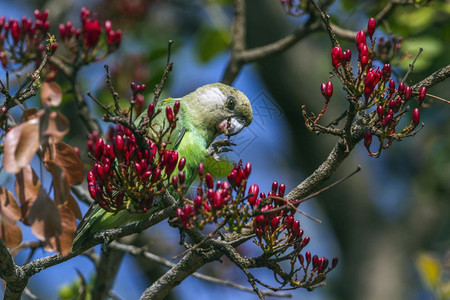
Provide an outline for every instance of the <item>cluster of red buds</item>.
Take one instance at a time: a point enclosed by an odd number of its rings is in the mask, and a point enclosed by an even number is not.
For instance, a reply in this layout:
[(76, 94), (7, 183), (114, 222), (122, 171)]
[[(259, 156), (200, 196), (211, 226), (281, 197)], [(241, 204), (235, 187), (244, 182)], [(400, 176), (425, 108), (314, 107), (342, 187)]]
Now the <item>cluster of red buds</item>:
[[(252, 168), (250, 162), (244, 165), (240, 161), (227, 176), (227, 181), (214, 181), (212, 175), (204, 172), (204, 165), (199, 163), (198, 172), (200, 182), (196, 190), (196, 195), (193, 201), (184, 198), (185, 205), (177, 209), (177, 218), (186, 229), (197, 228), (202, 229), (206, 225), (211, 223), (222, 224), (228, 231), (241, 233), (246, 229), (251, 229), (255, 235), (254, 243), (262, 249), (265, 255), (275, 255), (291, 249), (290, 261), (291, 267), (289, 274), (290, 278), (289, 285), (297, 287), (312, 287), (325, 279), (328, 272), (336, 266), (337, 258), (333, 258), (333, 263), (329, 267), (327, 258), (319, 258), (315, 256), (311, 261), (311, 252), (306, 252), (304, 257), (300, 252), (309, 244), (310, 236), (305, 236), (299, 221), (295, 220), (296, 204), (284, 198), (286, 186), (273, 181), (271, 191), (266, 194), (259, 191), (259, 185), (253, 184), (247, 189), (247, 184)], [(297, 273), (302, 269), (308, 276), (301, 276)]]
[[(48, 31), (50, 25), (48, 21), (48, 10), (41, 11), (35, 9), (35, 21), (24, 16), (20, 21), (13, 18), (6, 20), (6, 16), (0, 16), (0, 62), (5, 69), (10, 64), (19, 64), (24, 65), (29, 62), (35, 60), (40, 59), (43, 51), (45, 50), (45, 46), (42, 42), (46, 39), (46, 34)], [(57, 43), (51, 44), (51, 50), (55, 51), (57, 47)]]
[[(92, 169), (87, 176), (89, 192), (92, 197), (104, 210), (115, 213), (124, 209), (134, 213), (143, 213), (147, 211), (153, 206), (155, 198), (172, 186), (178, 193), (183, 194), (185, 190), (185, 174), (183, 170), (186, 163), (185, 158), (179, 158), (178, 152), (166, 148), (174, 127), (170, 126), (165, 130), (162, 125), (154, 128), (152, 122), (148, 126), (152, 129), (154, 137), (144, 140), (145, 145), (139, 145), (132, 131), (128, 128), (119, 124), (115, 127), (111, 127), (107, 135), (110, 143), (105, 142), (95, 131), (88, 135), (88, 152), (95, 162)], [(165, 110), (171, 112), (163, 122), (176, 123), (176, 113), (181, 103), (176, 102), (173, 108), (169, 107)], [(150, 121), (154, 121), (154, 107), (152, 103), (148, 109)], [(145, 89), (145, 85), (134, 85), (137, 94)], [(172, 175), (178, 166), (178, 174)]]
[[(393, 141), (415, 134), (415, 130), (420, 122), (420, 113), (417, 106), (413, 110), (410, 124), (400, 130), (395, 129), (401, 119), (409, 109), (410, 100), (416, 95), (418, 99), (418, 105), (420, 107), (426, 95), (426, 88), (422, 87), (418, 93), (413, 92), (412, 88), (401, 82), (397, 85), (391, 77), (392, 72), (390, 64), (386, 63), (381, 67), (373, 67), (373, 63), (378, 57), (375, 51), (376, 38), (373, 37), (376, 26), (376, 20), (372, 18), (368, 22), (366, 33), (360, 30), (356, 36), (356, 44), (358, 52), (358, 74), (354, 76), (350, 62), (352, 54), (349, 49), (343, 51), (338, 45), (331, 50), (331, 62), (334, 69), (334, 75), (340, 79), (349, 95), (348, 99), (354, 103), (359, 111), (367, 110), (368, 115), (372, 121), (365, 135), (364, 143), (371, 156), (378, 156), (382, 149), (388, 148)], [(304, 114), (307, 125), (310, 129), (319, 121), (325, 112), (333, 92), (333, 82), (321, 83), (321, 92), (325, 99), (325, 105), (320, 114), (313, 121)], [(369, 150), (372, 142), (372, 134), (376, 134), (380, 142), (379, 150), (374, 153)], [(395, 48), (401, 48), (397, 38)], [(376, 107), (375, 111), (371, 108)]]
[(184, 158), (179, 160), (177, 151), (165, 150), (163, 144), (160, 148), (153, 142), (147, 141), (148, 149), (143, 150), (139, 148), (131, 131), (119, 125), (110, 132), (111, 144), (106, 144), (102, 138), (98, 138), (94, 146), (93, 156), (96, 162), (87, 176), (89, 192), (92, 198), (106, 211), (115, 212), (125, 209), (133, 213), (143, 213), (152, 207), (155, 197), (164, 192), (173, 180), (171, 176), (178, 164), (179, 172), (183, 174)]
[(296, 17), (301, 16), (305, 14), (305, 9), (307, 9), (308, 1), (302, 0), (280, 0), (280, 2), (285, 13)]
[[(100, 21), (91, 16), (91, 11), (84, 7), (83, 7), (80, 14), (81, 20), (81, 28), (76, 28), (70, 21), (59, 25), (59, 33), (62, 41), (67, 48), (73, 53), (78, 53), (81, 51), (81, 58), (87, 63), (93, 61), (100, 60), (105, 56), (98, 56), (98, 52), (106, 45), (106, 50), (104, 50), (104, 55), (105, 55), (115, 50), (119, 47), (122, 40), (122, 33), (120, 29), (115, 31), (114, 32), (112, 23), (109, 19), (104, 23), (103, 30)], [(101, 37), (103, 33), (104, 38)]]

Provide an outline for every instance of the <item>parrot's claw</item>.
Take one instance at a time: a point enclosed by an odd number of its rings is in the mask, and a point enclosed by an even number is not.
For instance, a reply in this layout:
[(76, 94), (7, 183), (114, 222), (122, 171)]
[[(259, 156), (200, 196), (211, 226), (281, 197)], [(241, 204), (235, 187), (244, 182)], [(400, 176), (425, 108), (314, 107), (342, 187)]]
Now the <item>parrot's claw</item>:
[(223, 153), (233, 151), (230, 149), (224, 147), (237, 146), (228, 139), (221, 139), (223, 140), (218, 140), (213, 142), (208, 148), (207, 150), (207, 154), (208, 156), (212, 156), (214, 160), (218, 161), (220, 160), (219, 153)]

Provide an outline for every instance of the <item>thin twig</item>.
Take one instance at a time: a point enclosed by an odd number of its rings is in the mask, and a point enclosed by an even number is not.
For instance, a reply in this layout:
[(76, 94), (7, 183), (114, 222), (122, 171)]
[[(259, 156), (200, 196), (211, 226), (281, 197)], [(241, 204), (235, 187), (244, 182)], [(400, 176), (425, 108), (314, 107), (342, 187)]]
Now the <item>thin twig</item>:
[(314, 0), (310, 0), (311, 3), (318, 12), (322, 20), (323, 24), (329, 35), (333, 47), (338, 47), (339, 45), (339, 43), (336, 37), (336, 35), (330, 25), (330, 23), (329, 16), (318, 7)]
[(105, 81), (108, 87), (113, 98), (114, 103), (115, 107), (115, 111), (118, 115), (120, 113), (121, 109), (120, 110), (119, 99), (119, 95), (115, 90), (112, 83), (112, 79), (110, 74), (109, 67), (108, 65), (104, 65), (104, 66), (106, 73), (106, 77)]
[[(109, 245), (109, 247), (121, 250), (121, 251), (129, 253), (136, 256), (141, 255), (150, 260), (165, 266), (169, 268), (173, 268), (176, 264), (162, 257), (149, 252), (141, 248), (130, 245), (127, 245), (116, 242), (114, 242)], [(232, 287), (240, 290), (249, 292), (253, 292), (253, 289), (231, 282), (214, 277), (195, 272), (191, 276), (210, 282)], [(288, 298), (292, 296), (291, 294), (286, 294), (274, 293), (270, 291), (260, 291), (263, 295), (267, 296)]]
[(416, 62), (418, 58), (423, 51), (423, 49), (424, 48), (420, 47), (418, 52), (416, 56), (411, 64), (409, 64), (409, 68), (408, 68), (407, 72), (403, 78), (401, 82), (405, 82), (405, 81), (409, 75), (413, 70)]
[(166, 66), (159, 84), (156, 85), (154, 89), (154, 95), (152, 103), (156, 106), (157, 103), (168, 76), (170, 72), (171, 72), (173, 68), (173, 64), (170, 60), (171, 54), (171, 47), (174, 41), (170, 40), (168, 42), (168, 49)]
[(182, 256), (191, 251), (193, 251), (197, 249), (201, 246), (209, 239), (213, 238), (216, 233), (227, 223), (228, 219), (226, 218), (224, 218), (217, 226), (212, 232), (211, 232), (201, 241), (188, 249), (173, 257), (174, 260)]

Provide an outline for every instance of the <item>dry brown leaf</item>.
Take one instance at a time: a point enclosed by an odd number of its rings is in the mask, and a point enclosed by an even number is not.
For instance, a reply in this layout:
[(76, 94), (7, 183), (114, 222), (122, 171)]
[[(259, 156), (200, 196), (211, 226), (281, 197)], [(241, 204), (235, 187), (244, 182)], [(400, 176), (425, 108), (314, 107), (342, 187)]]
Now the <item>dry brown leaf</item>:
[(54, 199), (57, 204), (62, 204), (67, 201), (70, 194), (70, 189), (69, 184), (65, 175), (62, 170), (55, 162), (48, 160), (44, 161), (44, 165), (48, 171), (52, 174), (54, 193)]
[(61, 234), (62, 230), (61, 225), (61, 219), (56, 205), (50, 198), (45, 190), (41, 189), (35, 201), (30, 210), (29, 219), (31, 225), (31, 229), (34, 235), (40, 239), (40, 240), (48, 242), (50, 238)]
[(73, 198), (72, 194), (69, 194), (69, 196), (67, 204), (68, 206), (72, 211), (77, 219), (81, 220), (82, 218), (82, 214), (78, 204), (74, 197)]
[(52, 250), (60, 252), (61, 256), (66, 256), (70, 252), (73, 242), (75, 236), (76, 226), (76, 222), (74, 214), (67, 204), (58, 204), (58, 209), (61, 220), (61, 226), (62, 230), (61, 234), (53, 236), (48, 241), (46, 248), (46, 250)]
[(3, 165), (6, 171), (10, 173), (18, 173), (23, 167), (27, 166), (36, 152), (39, 148), (39, 119), (32, 119), (11, 129), (6, 135), (4, 142), (4, 148)]
[(62, 90), (59, 84), (54, 81), (50, 81), (52, 82), (43, 82), (41, 86), (41, 103), (45, 106), (59, 106), (62, 100)]
[(21, 204), (22, 219), (24, 224), (29, 225), (28, 218), (30, 209), (39, 193), (41, 187), (41, 183), (37, 175), (30, 165), (23, 167), (20, 172), (16, 174), (15, 191), (19, 201)]
[(45, 153), (44, 161), (52, 161), (60, 167), (64, 173), (68, 181), (71, 186), (79, 184), (83, 181), (84, 177), (84, 168), (82, 162), (74, 150), (73, 147), (63, 142), (58, 142), (50, 147)]
[(0, 216), (9, 220), (13, 223), (16, 223), (21, 217), (21, 211), (16, 199), (14, 197), (12, 193), (5, 188), (4, 187), (0, 187)]
[(31, 109), (26, 109), (23, 113), (21, 119), (21, 123), (28, 121), (28, 120), (36, 118), (41, 116), (44, 112), (43, 110), (39, 111), (35, 108), (29, 108)]
[(6, 247), (11, 248), (18, 246), (21, 243), (22, 239), (22, 232), (19, 226), (13, 222), (4, 218), (0, 215), (0, 239), (4, 241), (6, 245)]
[(40, 118), (40, 137), (41, 143), (48, 143), (50, 138), (52, 143), (55, 143), (61, 140), (68, 133), (69, 129), (69, 122), (67, 118), (58, 112), (46, 110), (44, 114)]

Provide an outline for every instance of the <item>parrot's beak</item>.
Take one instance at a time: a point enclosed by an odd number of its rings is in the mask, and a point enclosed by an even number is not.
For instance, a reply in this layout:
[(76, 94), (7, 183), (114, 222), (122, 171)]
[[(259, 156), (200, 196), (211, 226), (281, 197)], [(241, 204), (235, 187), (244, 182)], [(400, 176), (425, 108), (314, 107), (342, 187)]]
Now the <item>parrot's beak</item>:
[(218, 130), (222, 133), (227, 136), (231, 136), (236, 134), (240, 132), (245, 126), (246, 125), (244, 120), (243, 119), (231, 117), (224, 120), (218, 124)]

